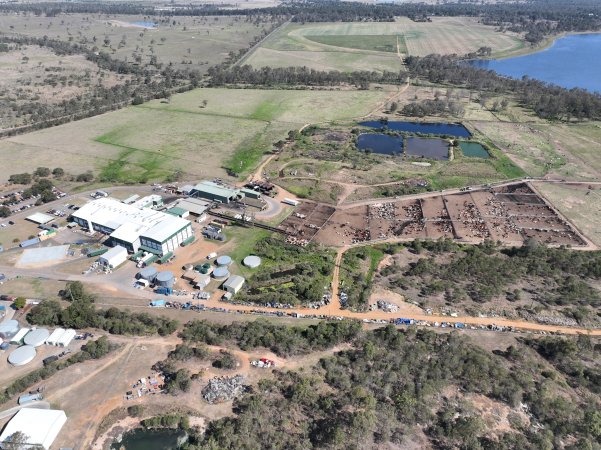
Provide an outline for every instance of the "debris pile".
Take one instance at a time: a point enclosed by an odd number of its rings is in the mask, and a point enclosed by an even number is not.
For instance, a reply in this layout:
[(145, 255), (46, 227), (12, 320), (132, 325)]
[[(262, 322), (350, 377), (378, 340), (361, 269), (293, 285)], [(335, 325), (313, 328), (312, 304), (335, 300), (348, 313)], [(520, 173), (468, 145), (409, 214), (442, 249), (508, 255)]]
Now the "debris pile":
[(242, 375), (237, 375), (233, 377), (217, 377), (210, 379), (208, 385), (203, 388), (202, 393), (202, 398), (210, 404), (226, 402), (240, 396), (245, 391), (244, 378)]

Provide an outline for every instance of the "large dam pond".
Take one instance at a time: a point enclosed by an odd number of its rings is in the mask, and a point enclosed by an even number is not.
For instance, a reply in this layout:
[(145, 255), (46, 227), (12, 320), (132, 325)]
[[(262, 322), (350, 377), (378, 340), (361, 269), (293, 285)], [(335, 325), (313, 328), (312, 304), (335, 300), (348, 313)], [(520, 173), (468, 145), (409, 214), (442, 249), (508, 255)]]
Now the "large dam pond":
[(177, 450), (184, 442), (187, 434), (182, 430), (167, 429), (148, 430), (140, 428), (125, 433), (121, 442), (111, 444), (111, 450), (118, 450), (122, 448), (126, 450)]
[(384, 134), (374, 133), (363, 133), (358, 136), (357, 141), (357, 148), (362, 151), (366, 152), (390, 155), (400, 155), (403, 151), (403, 137), (392, 136)]
[(502, 75), (518, 79), (525, 76), (561, 86), (567, 88), (581, 88), (596, 92), (601, 93), (601, 33), (571, 35), (557, 39), (551, 47), (538, 52), (522, 56), (497, 60), (482, 60), (470, 62), (475, 66), (493, 70)]
[(374, 121), (370, 121), (360, 122), (359, 125), (365, 126), (378, 129), (385, 129), (402, 132), (428, 134), (443, 135), (467, 138), (471, 137), (471, 134), (467, 128), (461, 124), (449, 123), (429, 123), (402, 121), (390, 121), (384, 122), (376, 120)]

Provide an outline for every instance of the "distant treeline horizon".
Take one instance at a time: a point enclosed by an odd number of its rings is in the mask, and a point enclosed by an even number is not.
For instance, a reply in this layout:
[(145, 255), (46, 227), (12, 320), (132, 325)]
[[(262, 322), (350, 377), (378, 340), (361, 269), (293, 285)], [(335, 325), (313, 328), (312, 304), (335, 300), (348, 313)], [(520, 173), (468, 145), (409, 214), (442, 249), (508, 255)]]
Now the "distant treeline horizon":
[(126, 3), (100, 2), (59, 2), (29, 3), (0, 3), (0, 12), (28, 12), (37, 15), (53, 16), (68, 13), (113, 14), (138, 15), (155, 17), (172, 16), (212, 16), (219, 15), (262, 16), (266, 15), (284, 17), (299, 23), (317, 22), (394, 21), (395, 17), (404, 16), (416, 21), (427, 21), (432, 16), (460, 16), (477, 17), (485, 24), (498, 27), (502, 31), (506, 30), (524, 34), (525, 39), (532, 44), (537, 43), (550, 35), (568, 32), (601, 31), (601, 3), (595, 0), (533, 0), (523, 3), (505, 3), (483, 4), (469, 3), (431, 4), (400, 4), (388, 3), (371, 5), (357, 2), (308, 0), (302, 2), (288, 1), (274, 7), (243, 9), (226, 9), (219, 5), (175, 5), (159, 8), (151, 6)]

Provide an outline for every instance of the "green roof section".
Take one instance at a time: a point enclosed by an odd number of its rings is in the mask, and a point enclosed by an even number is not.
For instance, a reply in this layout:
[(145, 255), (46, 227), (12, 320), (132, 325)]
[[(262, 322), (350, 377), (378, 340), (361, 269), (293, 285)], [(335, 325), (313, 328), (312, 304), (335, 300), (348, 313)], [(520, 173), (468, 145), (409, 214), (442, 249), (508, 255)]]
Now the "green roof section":
[(104, 249), (100, 249), (91, 251), (90, 250), (87, 254), (88, 257), (94, 257), (99, 256), (107, 252), (109, 250), (106, 248), (102, 248)]
[(195, 237), (194, 236), (190, 236), (190, 237), (183, 241), (180, 245), (183, 247), (192, 243), (195, 241)]
[(166, 213), (179, 217), (181, 217), (187, 213), (188, 211), (182, 208), (178, 207), (173, 207), (165, 211), (168, 212)]
[(166, 262), (173, 256), (173, 252), (170, 251), (160, 258), (158, 260), (159, 263), (162, 264)]
[(138, 251), (131, 255), (129, 259), (133, 261), (140, 257), (141, 257), (144, 252), (143, 250), (138, 250)]
[(155, 254), (155, 255), (145, 262), (146, 266), (148, 266), (153, 263), (157, 261), (159, 258), (159, 256)]

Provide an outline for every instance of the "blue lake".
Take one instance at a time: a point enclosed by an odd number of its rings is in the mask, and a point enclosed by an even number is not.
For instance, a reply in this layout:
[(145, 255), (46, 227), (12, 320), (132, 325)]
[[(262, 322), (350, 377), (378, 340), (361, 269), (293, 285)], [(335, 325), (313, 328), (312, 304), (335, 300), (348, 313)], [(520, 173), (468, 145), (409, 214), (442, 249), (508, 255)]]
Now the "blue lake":
[(367, 121), (359, 123), (359, 125), (381, 129), (387, 129), (402, 132), (417, 133), (430, 134), (445, 135), (457, 137), (471, 137), (471, 133), (462, 124), (444, 123), (428, 123), (401, 121), (390, 121), (386, 122), (376, 121)]
[(363, 133), (358, 136), (357, 143), (358, 150), (374, 153), (392, 155), (400, 155), (403, 151), (403, 137), (391, 136), (385, 134), (371, 133)]
[(567, 36), (557, 39), (551, 47), (535, 53), (518, 57), (496, 60), (483, 60), (470, 62), (475, 66), (493, 70), (502, 75), (514, 78), (521, 78), (525, 76), (558, 85), (567, 88), (577, 87), (601, 93), (601, 34), (583, 34)]

